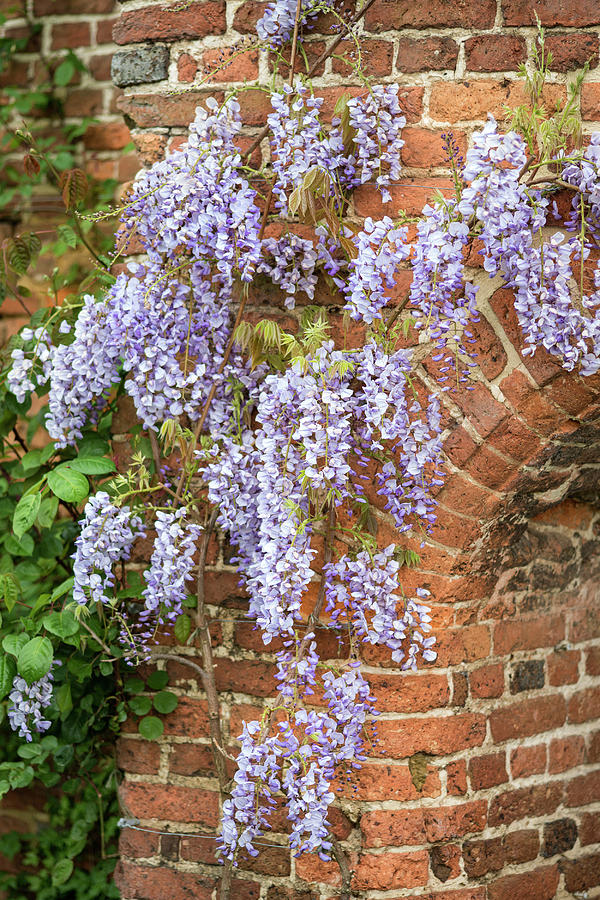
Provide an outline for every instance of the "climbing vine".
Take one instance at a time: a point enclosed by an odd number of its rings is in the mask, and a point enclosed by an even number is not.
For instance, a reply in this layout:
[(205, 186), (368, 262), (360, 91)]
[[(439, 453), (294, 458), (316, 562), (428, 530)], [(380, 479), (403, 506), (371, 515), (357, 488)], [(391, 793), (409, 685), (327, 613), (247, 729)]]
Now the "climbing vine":
[[(463, 161), (450, 134), (445, 140), (456, 192), (427, 205), (417, 223), (403, 218), (359, 221), (352, 213), (352, 193), (359, 185), (372, 184), (386, 204), (401, 173), (403, 117), (396, 84), (369, 85), (357, 97), (342, 97), (328, 126), (309, 79), (324, 58), (294, 75), (303, 29), (328, 3), (276, 0), (259, 23), (258, 34), (281, 62), (284, 44), (291, 42), (288, 80), (275, 76), (267, 125), (247, 150), (240, 150), (241, 112), (235, 94), (198, 110), (186, 145), (138, 176), (119, 211), (118, 252), (135, 239), (144, 250), (106, 287), (40, 313), (13, 346), (5, 380), (10, 399), (8, 426), (16, 440), (34, 394), (48, 399), (43, 422), (53, 442), (46, 450), (16, 451), (7, 474), (17, 503), (11, 510), (13, 535), (24, 557), (35, 556), (37, 529), (70, 535), (74, 548), (67, 581), (54, 574), (63, 545), (53, 544), (51, 576), (59, 583), (30, 603), (26, 574), (16, 567), (3, 577), (12, 602), (0, 665), (0, 684), (10, 724), (36, 753), (44, 753), (65, 715), (60, 704), (82, 664), (112, 684), (101, 705), (123, 713), (122, 675), (148, 659), (174, 658), (198, 674), (207, 698), (212, 746), (221, 795), (221, 899), (229, 895), (233, 867), (241, 850), (256, 854), (274, 807), (282, 802), (289, 820), (291, 850), (336, 857), (342, 873), (342, 896), (348, 896), (351, 872), (328, 821), (334, 777), (352, 777), (375, 734), (376, 701), (360, 668), (363, 644), (382, 644), (405, 671), (436, 659), (427, 590), (404, 591), (407, 567), (419, 563), (413, 546), (435, 523), (435, 493), (443, 481), (441, 394), (468, 389), (477, 363), (470, 350), (479, 288), (466, 261), (476, 251), (488, 276), (511, 288), (529, 353), (541, 346), (586, 375), (600, 367), (600, 275), (589, 275), (598, 237), (600, 134), (574, 149), (577, 85), (560, 111), (545, 112), (538, 86), (545, 55), (528, 81), (537, 116), (516, 111), (513, 130), (502, 130), (492, 118), (475, 136)], [(254, 619), (267, 646), (276, 639), (278, 692), (258, 719), (244, 723), (234, 778), (229, 780), (214, 671), (203, 571), (213, 530), (226, 531)], [(116, 474), (108, 449), (112, 415), (122, 393), (131, 399), (138, 421), (128, 470)], [(129, 700), (143, 738), (157, 739), (177, 698), (162, 686), (154, 701), (145, 694)], [(253, 320), (250, 310), (269, 281), (277, 287), (297, 326), (287, 331), (271, 319)], [(335, 664), (322, 662), (315, 630), (324, 623), (347, 632), (349, 653)], [(202, 662), (155, 648), (166, 629), (185, 647), (199, 647)], [(381, 547), (376, 537), (381, 505), (398, 532), (399, 543)], [(319, 303), (325, 288), (345, 311), (345, 329), (335, 333), (329, 308)], [(400, 268), (410, 268), (413, 281), (405, 301), (394, 299), (392, 289)], [(141, 577), (133, 565), (143, 539), (153, 546)], [(322, 55), (330, 55), (369, 7), (369, 1)], [(270, 159), (258, 168), (252, 166), (253, 151), (264, 141)], [(348, 338), (352, 321), (364, 328), (364, 341), (356, 348)]]

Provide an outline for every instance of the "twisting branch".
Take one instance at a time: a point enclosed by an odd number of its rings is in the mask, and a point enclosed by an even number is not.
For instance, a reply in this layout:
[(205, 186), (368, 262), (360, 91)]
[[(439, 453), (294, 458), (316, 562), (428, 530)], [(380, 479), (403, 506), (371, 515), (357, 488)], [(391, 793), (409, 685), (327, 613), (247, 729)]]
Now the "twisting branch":
[(341, 890), (338, 900), (350, 900), (352, 872), (350, 868), (348, 860), (340, 843), (334, 835), (330, 832), (329, 840), (331, 842), (333, 854), (340, 869), (342, 879)]

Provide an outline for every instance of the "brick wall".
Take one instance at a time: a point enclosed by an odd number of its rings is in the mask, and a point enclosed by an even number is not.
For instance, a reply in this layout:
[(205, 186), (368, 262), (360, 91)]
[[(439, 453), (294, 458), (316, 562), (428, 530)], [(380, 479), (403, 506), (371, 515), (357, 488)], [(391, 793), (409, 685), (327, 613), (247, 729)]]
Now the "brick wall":
[[(384, 900), (536, 900), (600, 896), (600, 656), (597, 596), (599, 585), (600, 499), (597, 486), (600, 457), (600, 381), (565, 373), (543, 353), (525, 360), (510, 295), (487, 280), (481, 290), (482, 319), (476, 331), (480, 366), (474, 391), (444, 397), (448, 480), (440, 494), (439, 521), (422, 551), (422, 568), (405, 579), (431, 589), (440, 654), (436, 665), (414, 675), (402, 675), (382, 649), (365, 647), (366, 668), (383, 711), (370, 757), (352, 785), (340, 785), (332, 823), (352, 862), (354, 897)], [(450, 126), (463, 147), (489, 110), (498, 116), (523, 98), (515, 68), (532, 53), (534, 7), (548, 30), (548, 44), (556, 54), (547, 99), (563, 96), (575, 69), (592, 58), (581, 107), (587, 133), (600, 123), (599, 8), (596, 0), (428, 0), (378, 0), (365, 19), (363, 37), (367, 74), (399, 83), (406, 117), (405, 173), (385, 211), (419, 212), (434, 189), (450, 187), (439, 136)], [(219, 871), (213, 863), (218, 806), (203, 693), (184, 668), (168, 662), (171, 679), (182, 698), (178, 710), (165, 718), (165, 735), (157, 744), (141, 740), (132, 721), (126, 725), (119, 745), (124, 813), (139, 819), (138, 829), (123, 829), (119, 881), (125, 900), (212, 899)], [(264, 5), (253, 0), (202, 0), (170, 12), (162, 3), (126, 0), (114, 25), (116, 83), (123, 89), (117, 101), (143, 161), (149, 163), (182, 140), (196, 105), (210, 94), (221, 96), (232, 84), (269, 76), (267, 59), (250, 49), (202, 85), (228, 49), (250, 34)], [(273, 659), (246, 618), (247, 607), (222, 542), (214, 547), (207, 581), (225, 733), (233, 753), (242, 722), (273, 690)], [(237, 900), (328, 900), (338, 896), (338, 868), (310, 857), (290, 858), (282, 819), (256, 860), (240, 864), (232, 896)], [(343, 62), (332, 59), (316, 83), (330, 113), (341, 90), (353, 88)], [(264, 122), (267, 100), (258, 90), (245, 90), (240, 96), (248, 137)], [(366, 186), (355, 193), (355, 216), (383, 213), (375, 192)], [(324, 658), (336, 659), (344, 636), (324, 629), (318, 635)], [(268, 299), (257, 291), (255, 302), (283, 319), (281, 299), (271, 290)], [(308, 37), (309, 59), (323, 49), (329, 22)], [(395, 538), (384, 514), (377, 517), (383, 545)], [(126, 446), (128, 415), (123, 410), (118, 451)], [(407, 284), (398, 283), (397, 302), (406, 294)], [(420, 378), (431, 385), (431, 371), (421, 370)]]

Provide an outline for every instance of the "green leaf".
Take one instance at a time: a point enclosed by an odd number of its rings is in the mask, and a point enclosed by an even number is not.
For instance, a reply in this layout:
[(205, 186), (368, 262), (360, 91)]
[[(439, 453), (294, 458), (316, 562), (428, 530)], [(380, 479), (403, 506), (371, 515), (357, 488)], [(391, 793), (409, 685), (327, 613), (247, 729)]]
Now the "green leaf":
[(17, 667), (20, 675), (30, 684), (42, 678), (49, 670), (51, 666), (53, 658), (53, 646), (49, 639), (44, 637), (39, 636), (33, 638), (26, 643), (20, 650), (17, 657)]
[(162, 691), (168, 683), (169, 679), (168, 672), (161, 670), (154, 670), (147, 679), (147, 685), (151, 690)]
[(73, 861), (69, 859), (62, 859), (55, 864), (52, 870), (52, 885), (56, 887), (65, 884), (72, 874), (74, 867)]
[(4, 603), (10, 613), (13, 609), (18, 597), (18, 587), (14, 577), (10, 574), (5, 574), (0, 579), (0, 591), (2, 594)]
[(5, 550), (12, 556), (32, 556), (35, 546), (33, 538), (28, 534), (22, 535), (21, 539), (17, 539), (13, 534), (9, 535), (4, 544)]
[(35, 470), (41, 466), (41, 452), (38, 448), (33, 450), (29, 451), (21, 458), (20, 463), (24, 472), (28, 473)]
[(34, 523), (39, 511), (41, 504), (41, 496), (39, 492), (34, 494), (25, 494), (19, 501), (15, 509), (13, 517), (13, 531), (19, 540), (29, 530)]
[(116, 471), (116, 467), (113, 461), (104, 457), (93, 456), (91, 457), (78, 457), (68, 462), (69, 467), (86, 475), (99, 475), (112, 473)]
[(37, 515), (37, 522), (41, 528), (49, 528), (55, 520), (58, 508), (58, 497), (48, 497), (41, 501), (40, 509)]
[(132, 677), (125, 680), (124, 684), (124, 688), (127, 692), (135, 694), (145, 690), (145, 685), (141, 678), (136, 677)]
[(86, 498), (89, 492), (89, 484), (87, 478), (81, 473), (72, 468), (69, 463), (63, 463), (48, 474), (47, 479), (48, 485), (53, 493), (60, 499), (72, 503), (80, 503)]
[(110, 450), (109, 444), (95, 434), (91, 434), (83, 437), (81, 441), (78, 444), (79, 456), (87, 458), (98, 456), (105, 456)]
[(139, 722), (138, 729), (139, 733), (147, 740), (156, 740), (163, 734), (164, 728), (163, 722), (155, 716), (147, 716)]
[(148, 714), (152, 707), (152, 700), (150, 697), (141, 695), (142, 696), (133, 696), (129, 701), (129, 706), (134, 713), (139, 716), (144, 716)]
[(15, 660), (10, 655), (4, 655), (0, 657), (0, 700), (4, 698), (11, 689), (13, 680), (16, 674), (16, 667)]
[(23, 646), (28, 643), (29, 639), (26, 634), (10, 634), (5, 636), (2, 642), (2, 648), (8, 653), (16, 657), (17, 657)]
[(191, 620), (189, 616), (182, 614), (177, 617), (174, 627), (173, 632), (177, 641), (182, 644), (186, 641), (190, 634), (191, 630)]
[(71, 636), (78, 632), (79, 628), (79, 624), (76, 618), (70, 610), (64, 610), (60, 612), (56, 611), (51, 613), (43, 619), (43, 625), (46, 630), (62, 638)]
[(167, 691), (161, 691), (155, 695), (153, 702), (156, 711), (162, 714), (168, 714), (174, 711), (178, 705), (178, 698), (174, 693)]
[(50, 602), (53, 603), (58, 599), (59, 599), (67, 593), (72, 590), (74, 582), (74, 577), (70, 577), (63, 582), (55, 588), (50, 597)]
[(75, 249), (77, 245), (77, 234), (71, 226), (67, 225), (61, 225), (57, 229), (59, 236), (67, 245), (73, 249)]
[(102, 660), (99, 664), (99, 668), (102, 675), (107, 676), (112, 674), (113, 670), (113, 663), (108, 660)]
[(66, 718), (73, 709), (73, 704), (72, 700), (71, 687), (69, 683), (66, 683), (61, 685), (56, 689), (55, 694), (56, 701), (62, 718)]

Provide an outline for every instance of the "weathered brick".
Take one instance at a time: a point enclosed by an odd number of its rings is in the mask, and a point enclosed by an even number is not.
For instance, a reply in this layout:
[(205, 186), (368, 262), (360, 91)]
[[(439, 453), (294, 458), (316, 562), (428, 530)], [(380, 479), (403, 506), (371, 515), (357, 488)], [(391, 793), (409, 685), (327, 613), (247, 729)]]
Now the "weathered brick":
[(542, 25), (553, 27), (559, 26), (576, 27), (600, 24), (600, 10), (594, 0), (570, 0), (566, 2), (562, 0), (502, 0), (502, 7), (505, 25), (510, 26), (526, 25), (530, 26), (535, 25), (537, 15)]
[(591, 813), (585, 813), (581, 818), (579, 829), (580, 844), (584, 845), (595, 844), (599, 842), (600, 834), (600, 812), (593, 812)]
[(447, 764), (446, 769), (446, 788), (449, 795), (454, 796), (464, 796), (467, 792), (467, 768), (465, 760), (459, 759)]
[(428, 879), (428, 866), (429, 860), (427, 851), (417, 851), (412, 853), (399, 853), (387, 852), (381, 855), (369, 854), (363, 854), (355, 870), (352, 884), (356, 890), (368, 890), (373, 891), (417, 887), (426, 884)]
[(578, 650), (572, 651), (559, 649), (547, 658), (548, 678), (549, 684), (555, 686), (575, 683), (578, 679), (578, 674), (579, 662), (581, 654)]
[(458, 58), (458, 46), (453, 39), (445, 37), (430, 37), (418, 39), (401, 36), (398, 40), (398, 51), (396, 61), (396, 65), (399, 71), (408, 73), (432, 70), (445, 70), (454, 69)]
[(547, 783), (529, 787), (508, 791), (494, 798), (490, 804), (488, 820), (490, 825), (506, 825), (524, 818), (551, 814), (555, 811), (562, 799), (563, 790), (561, 783)]
[(599, 49), (599, 39), (597, 34), (565, 32), (560, 34), (554, 33), (546, 36), (546, 48), (552, 55), (551, 70), (564, 72), (582, 68), (589, 60), (591, 69), (597, 65)]
[(210, 34), (224, 33), (226, 29), (225, 6), (224, 0), (205, 0), (205, 2), (194, 2), (184, 5), (175, 5), (160, 7), (155, 5), (139, 9), (125, 11), (118, 20), (113, 31), (113, 38), (116, 44), (138, 43), (146, 41), (170, 41), (200, 38)]
[(390, 811), (386, 810), (371, 811), (364, 814), (361, 820), (361, 826), (366, 846), (371, 848), (431, 843), (459, 838), (482, 831), (486, 826), (487, 800), (482, 800), (445, 807), (397, 810)]
[(433, 0), (426, 4), (417, 4), (407, 0), (379, 0), (366, 12), (365, 21), (367, 30), (379, 32), (410, 27), (419, 28), (463, 27), (466, 21), (472, 29), (490, 28), (493, 24), (496, 10), (493, 0), (482, 0), (478, 3), (473, 0)]
[(510, 677), (510, 690), (513, 695), (518, 693), (542, 688), (545, 683), (545, 673), (544, 660), (526, 660), (518, 662), (512, 669)]
[(378, 741), (372, 751), (374, 756), (386, 756), (390, 754), (396, 758), (408, 757), (419, 751), (436, 755), (450, 754), (467, 748), (481, 745), (485, 737), (485, 716), (478, 714), (467, 714), (441, 718), (402, 719), (397, 721), (381, 720), (377, 724)]
[(480, 757), (474, 757), (469, 760), (469, 775), (471, 786), (473, 790), (480, 790), (489, 788), (506, 782), (508, 778), (506, 767), (505, 753), (495, 753)]
[(117, 762), (119, 767), (128, 773), (149, 774), (154, 774), (158, 772), (160, 760), (160, 748), (158, 744), (140, 740), (134, 740), (122, 737), (117, 741)]
[(471, 695), (475, 698), (479, 699), (496, 698), (501, 696), (504, 690), (504, 667), (500, 664), (483, 666), (469, 673), (469, 683)]
[(216, 793), (198, 788), (125, 781), (120, 787), (120, 796), (123, 807), (129, 815), (143, 819), (173, 820), (177, 822), (198, 823), (209, 826), (215, 826), (218, 821), (218, 797)]
[(595, 719), (600, 718), (600, 686), (585, 689), (574, 694), (568, 701), (568, 721), (571, 723), (581, 723)]
[(511, 752), (510, 763), (512, 777), (515, 779), (545, 772), (546, 766), (547, 749), (544, 744), (532, 746), (518, 747)]
[(571, 860), (560, 860), (560, 868), (565, 877), (565, 887), (570, 892), (583, 892), (600, 884), (600, 853), (584, 856)]
[(494, 650), (499, 655), (504, 655), (520, 650), (531, 650), (555, 645), (564, 639), (565, 633), (564, 619), (560, 614), (550, 616), (540, 616), (535, 619), (501, 622), (497, 624), (494, 633)]
[(500, 837), (485, 840), (469, 841), (463, 845), (463, 860), (465, 871), (470, 878), (478, 878), (502, 869), (505, 863), (504, 849)]
[(468, 38), (465, 44), (466, 66), (468, 70), (482, 72), (516, 71), (519, 65), (526, 60), (527, 52), (526, 42), (522, 37), (515, 35), (506, 35), (491, 34), (487, 35), (479, 35)]
[(577, 824), (573, 819), (567, 818), (563, 818), (555, 821), (545, 823), (543, 833), (543, 843), (541, 855), (546, 858), (559, 854), (565, 853), (572, 848), (577, 840), (578, 835)]
[(168, 70), (170, 53), (168, 46), (161, 44), (154, 44), (125, 50), (117, 50), (112, 58), (111, 69), (111, 75), (115, 84), (122, 87), (130, 85), (156, 82), (165, 79), (168, 75)]
[(532, 829), (512, 831), (505, 835), (502, 840), (506, 861), (509, 864), (521, 864), (532, 860), (536, 858), (539, 852), (540, 840), (537, 829)]
[(555, 695), (523, 700), (493, 711), (490, 716), (490, 725), (493, 737), (496, 742), (532, 735), (558, 728), (564, 723), (566, 714), (566, 704), (563, 695)]
[(600, 800), (600, 771), (597, 770), (585, 775), (575, 778), (567, 784), (566, 791), (566, 806), (571, 807), (584, 806)]
[(494, 881), (488, 888), (488, 900), (514, 900), (518, 897), (527, 898), (527, 900), (553, 900), (558, 885), (559, 875), (557, 866), (553, 866), (524, 873), (502, 877)]
[(215, 879), (205, 875), (187, 873), (164, 867), (152, 867), (133, 865), (122, 861), (118, 866), (115, 875), (115, 880), (123, 895), (148, 900), (163, 900), (167, 897), (171, 900), (211, 900)]

